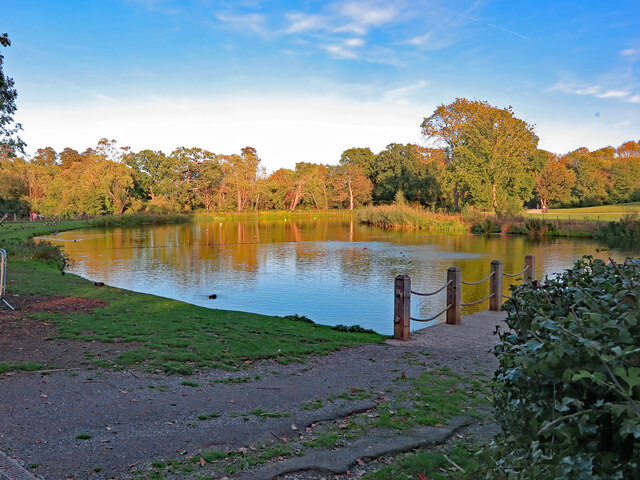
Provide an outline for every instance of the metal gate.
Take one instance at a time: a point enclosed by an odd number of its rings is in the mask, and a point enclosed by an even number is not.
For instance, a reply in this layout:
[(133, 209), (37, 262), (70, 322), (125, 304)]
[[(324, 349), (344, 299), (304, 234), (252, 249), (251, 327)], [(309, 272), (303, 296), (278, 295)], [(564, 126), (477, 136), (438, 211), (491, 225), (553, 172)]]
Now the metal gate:
[(0, 300), (5, 304), (13, 311), (15, 309), (7, 302), (5, 298), (6, 286), (6, 271), (7, 255), (5, 249), (0, 249)]

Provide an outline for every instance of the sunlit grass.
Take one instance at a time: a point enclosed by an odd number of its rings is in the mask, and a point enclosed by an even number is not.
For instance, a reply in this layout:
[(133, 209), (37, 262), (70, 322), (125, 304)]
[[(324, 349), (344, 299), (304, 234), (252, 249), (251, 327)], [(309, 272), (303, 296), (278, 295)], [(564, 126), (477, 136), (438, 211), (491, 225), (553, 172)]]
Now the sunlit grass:
[(385, 337), (375, 334), (338, 332), (327, 326), (291, 321), (284, 318), (233, 311), (207, 309), (177, 301), (109, 287), (97, 288), (90, 282), (74, 275), (61, 276), (59, 272), (36, 261), (12, 261), (8, 271), (10, 293), (17, 294), (61, 295), (97, 299), (107, 302), (108, 306), (96, 309), (91, 312), (55, 313), (37, 313), (35, 317), (55, 321), (60, 338), (111, 343), (119, 343), (135, 346), (114, 359), (113, 366), (165, 371), (172, 373), (190, 374), (196, 369), (211, 367), (234, 369), (240, 367), (244, 360), (274, 358), (282, 362), (303, 361), (307, 354), (322, 354), (346, 346), (381, 341)]
[(372, 225), (384, 228), (399, 228), (422, 229), (436, 232), (447, 233), (466, 233), (468, 229), (467, 225), (459, 215), (436, 214), (422, 208), (405, 205), (389, 205), (385, 206), (365, 207), (358, 211), (357, 218), (361, 223)]
[(527, 213), (526, 216), (539, 217), (549, 220), (584, 220), (607, 221), (615, 221), (629, 214), (640, 212), (640, 202), (630, 202), (632, 203), (575, 208), (549, 209), (547, 213)]

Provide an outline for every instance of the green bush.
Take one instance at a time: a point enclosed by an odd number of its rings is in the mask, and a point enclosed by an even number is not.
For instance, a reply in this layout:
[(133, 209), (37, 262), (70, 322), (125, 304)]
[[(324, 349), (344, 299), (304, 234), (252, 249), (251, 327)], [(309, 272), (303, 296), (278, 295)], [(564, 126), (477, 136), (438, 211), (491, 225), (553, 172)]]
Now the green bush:
[(346, 326), (341, 324), (339, 324), (332, 327), (334, 331), (335, 330), (350, 333), (377, 333), (372, 329), (367, 329), (362, 327), (358, 324), (350, 326)]
[(640, 479), (640, 261), (630, 259), (623, 265), (615, 265), (585, 257), (572, 268), (541, 285), (536, 283), (518, 287), (505, 305), (509, 330), (496, 348), (499, 363), (494, 390), (496, 417), (503, 430), (485, 451), (489, 467), (487, 478), (510, 479)]
[(16, 240), (7, 242), (2, 247), (6, 249), (8, 256), (24, 259), (36, 259), (63, 270), (69, 263), (69, 258), (62, 246), (53, 244), (47, 241), (39, 241), (37, 242), (30, 238), (25, 241)]
[(486, 218), (480, 222), (474, 224), (471, 229), (472, 233), (477, 234), (482, 234), (501, 233), (502, 229), (501, 225), (497, 222), (491, 218)]
[(618, 221), (609, 222), (597, 232), (596, 237), (600, 240), (605, 241), (606, 243), (615, 245), (640, 241), (640, 215), (636, 213), (625, 216)]
[(558, 234), (558, 231), (555, 225), (544, 220), (540, 219), (530, 219), (524, 223), (525, 228), (528, 233), (533, 236), (546, 236), (548, 235), (553, 236)]

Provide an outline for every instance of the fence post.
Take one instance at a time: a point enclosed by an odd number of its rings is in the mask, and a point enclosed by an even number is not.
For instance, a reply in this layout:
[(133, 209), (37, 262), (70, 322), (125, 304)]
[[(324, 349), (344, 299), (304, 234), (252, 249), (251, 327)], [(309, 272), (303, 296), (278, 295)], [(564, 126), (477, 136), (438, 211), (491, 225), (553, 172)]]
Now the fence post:
[(446, 313), (446, 324), (456, 324), (460, 323), (461, 313), (461, 270), (457, 267), (450, 267), (447, 272), (447, 282), (452, 282), (447, 285), (447, 300), (446, 298), (447, 305), (450, 305)]
[(490, 280), (490, 292), (492, 295), (490, 299), (490, 311), (499, 311), (502, 305), (503, 285), (503, 265), (501, 261), (497, 260), (493, 260), (491, 263), (491, 271), (493, 274)]
[(395, 277), (394, 294), (394, 339), (404, 341), (409, 340), (410, 334), (410, 307), (411, 285), (410, 277), (406, 275), (399, 275)]
[(524, 274), (524, 279), (525, 283), (529, 283), (535, 279), (535, 274), (536, 266), (535, 255), (525, 255), (525, 267), (528, 267)]

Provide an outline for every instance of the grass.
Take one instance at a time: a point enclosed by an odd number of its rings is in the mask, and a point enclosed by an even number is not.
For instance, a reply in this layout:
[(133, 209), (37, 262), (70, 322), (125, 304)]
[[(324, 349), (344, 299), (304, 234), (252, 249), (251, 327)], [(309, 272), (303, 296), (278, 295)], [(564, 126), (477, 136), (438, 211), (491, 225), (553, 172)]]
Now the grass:
[(0, 362), (0, 375), (7, 372), (18, 371), (37, 371), (43, 369), (44, 367), (41, 363), (33, 362), (14, 363)]
[(76, 434), (76, 439), (81, 440), (88, 440), (92, 438), (92, 436), (88, 434), (78, 434), (77, 436)]
[(380, 206), (364, 207), (357, 212), (357, 219), (362, 223), (384, 228), (393, 228), (422, 229), (440, 233), (459, 234), (468, 232), (468, 227), (460, 215), (438, 214), (430, 212), (422, 208), (405, 205), (389, 205), (387, 206)]
[(185, 381), (181, 382), (181, 385), (184, 386), (194, 387), (194, 388), (199, 386), (199, 384), (195, 382), (189, 381)]
[[(213, 368), (237, 369), (242, 367), (244, 361), (271, 358), (283, 363), (302, 361), (308, 354), (324, 354), (343, 347), (382, 341), (386, 338), (378, 334), (338, 332), (328, 326), (289, 321), (279, 317), (233, 311), (209, 309), (155, 296), (108, 287), (96, 288), (91, 282), (71, 274), (63, 276), (54, 267), (33, 259), (9, 256), (7, 271), (8, 278), (7, 293), (25, 295), (33, 294), (69, 296), (102, 300), (106, 306), (89, 311), (80, 311), (64, 314), (40, 312), (30, 316), (56, 323), (58, 338), (124, 344), (127, 349), (110, 363), (101, 361), (100, 366), (123, 367), (188, 375), (198, 369)], [(0, 227), (0, 247), (9, 242), (27, 242), (31, 235), (47, 235), (56, 230), (86, 227), (86, 222), (69, 221), (51, 225), (10, 224)]]
[(200, 415), (196, 418), (201, 421), (207, 421), (216, 418), (220, 417), (220, 414), (215, 412), (213, 413)]
[[(481, 479), (485, 478), (480, 462), (476, 454), (480, 447), (461, 440), (449, 445), (432, 450), (423, 451), (401, 455), (395, 458), (392, 465), (385, 466), (363, 476), (363, 480), (412, 480), (422, 478), (433, 480), (462, 480)], [(455, 468), (454, 463), (459, 467)]]
[(532, 213), (528, 213), (527, 216), (541, 217), (550, 220), (588, 220), (611, 221), (618, 220), (628, 214), (636, 212), (640, 212), (640, 202), (632, 202), (621, 204), (596, 206), (592, 207), (565, 208), (559, 209), (549, 209), (547, 214)]

